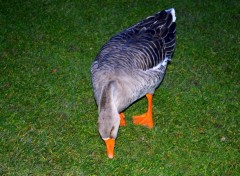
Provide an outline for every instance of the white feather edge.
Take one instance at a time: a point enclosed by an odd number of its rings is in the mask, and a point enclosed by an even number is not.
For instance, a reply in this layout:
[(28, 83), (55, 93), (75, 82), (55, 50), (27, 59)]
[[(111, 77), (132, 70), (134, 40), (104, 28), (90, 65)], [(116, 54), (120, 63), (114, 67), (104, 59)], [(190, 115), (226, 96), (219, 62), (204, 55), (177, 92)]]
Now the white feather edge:
[(172, 8), (165, 11), (167, 12), (171, 11), (169, 12), (171, 13), (173, 18), (172, 21), (175, 22), (176, 20), (175, 10), (176, 9)]
[(166, 67), (168, 63), (169, 59), (170, 60), (167, 56), (163, 61), (156, 66), (151, 69), (153, 70), (157, 70), (158, 69), (162, 66)]

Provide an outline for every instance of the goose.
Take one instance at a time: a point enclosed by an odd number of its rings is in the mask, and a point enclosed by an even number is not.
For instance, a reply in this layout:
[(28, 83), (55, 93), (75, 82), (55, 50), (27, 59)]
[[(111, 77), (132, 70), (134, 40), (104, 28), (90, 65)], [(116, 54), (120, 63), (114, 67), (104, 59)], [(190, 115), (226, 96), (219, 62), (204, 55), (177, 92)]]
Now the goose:
[(125, 116), (123, 111), (132, 104), (139, 99), (146, 96), (148, 103), (147, 112), (141, 115), (133, 116), (133, 123), (137, 125), (141, 125), (151, 129), (154, 126), (152, 116), (152, 100), (155, 89), (160, 85), (164, 77), (167, 66), (173, 55), (175, 49), (176, 39), (176, 23), (175, 8), (161, 11), (124, 30), (111, 38), (101, 49), (97, 55), (91, 66), (91, 72), (94, 95), (98, 109), (98, 130), (101, 137), (105, 142), (108, 158), (112, 159), (114, 156), (115, 141), (117, 137), (119, 126), (126, 126)]

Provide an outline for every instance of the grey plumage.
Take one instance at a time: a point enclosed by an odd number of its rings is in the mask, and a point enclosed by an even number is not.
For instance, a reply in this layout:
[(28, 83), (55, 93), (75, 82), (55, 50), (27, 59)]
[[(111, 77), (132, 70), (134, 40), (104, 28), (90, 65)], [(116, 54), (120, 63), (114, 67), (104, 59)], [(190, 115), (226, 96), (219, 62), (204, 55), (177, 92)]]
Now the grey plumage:
[(153, 94), (155, 90), (160, 84), (164, 76), (168, 62), (172, 57), (174, 50), (176, 41), (175, 32), (176, 34), (175, 12), (174, 8), (157, 13), (153, 16), (151, 16), (111, 38), (101, 49), (91, 67), (92, 81), (94, 91), (94, 95), (97, 103), (99, 116), (98, 120), (99, 126), (99, 132), (103, 139), (108, 138), (116, 138), (119, 125), (120, 122), (118, 114), (128, 107), (131, 104), (138, 99), (149, 93)]

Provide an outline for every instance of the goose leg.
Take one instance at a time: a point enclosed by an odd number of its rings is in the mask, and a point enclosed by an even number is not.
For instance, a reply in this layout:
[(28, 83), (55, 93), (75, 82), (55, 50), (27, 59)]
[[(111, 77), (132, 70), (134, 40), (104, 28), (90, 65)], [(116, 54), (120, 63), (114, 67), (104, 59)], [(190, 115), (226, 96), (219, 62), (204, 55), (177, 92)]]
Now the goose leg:
[(126, 126), (125, 116), (124, 113), (121, 112), (119, 115), (120, 117), (120, 126)]
[(147, 112), (141, 115), (133, 116), (133, 123), (137, 125), (140, 125), (145, 126), (149, 128), (153, 128), (152, 110), (152, 96), (154, 95), (150, 94), (146, 94), (146, 95), (148, 102), (148, 107)]

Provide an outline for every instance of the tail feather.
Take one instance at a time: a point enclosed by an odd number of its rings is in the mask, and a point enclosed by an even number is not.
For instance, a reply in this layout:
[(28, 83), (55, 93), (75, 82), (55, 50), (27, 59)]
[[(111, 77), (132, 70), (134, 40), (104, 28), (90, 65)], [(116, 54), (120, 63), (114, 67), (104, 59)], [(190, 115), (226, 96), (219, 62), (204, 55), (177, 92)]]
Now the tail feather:
[(175, 22), (176, 20), (175, 10), (176, 9), (172, 8), (167, 10), (166, 11), (171, 13), (172, 15), (172, 19), (173, 17), (172, 21)]

